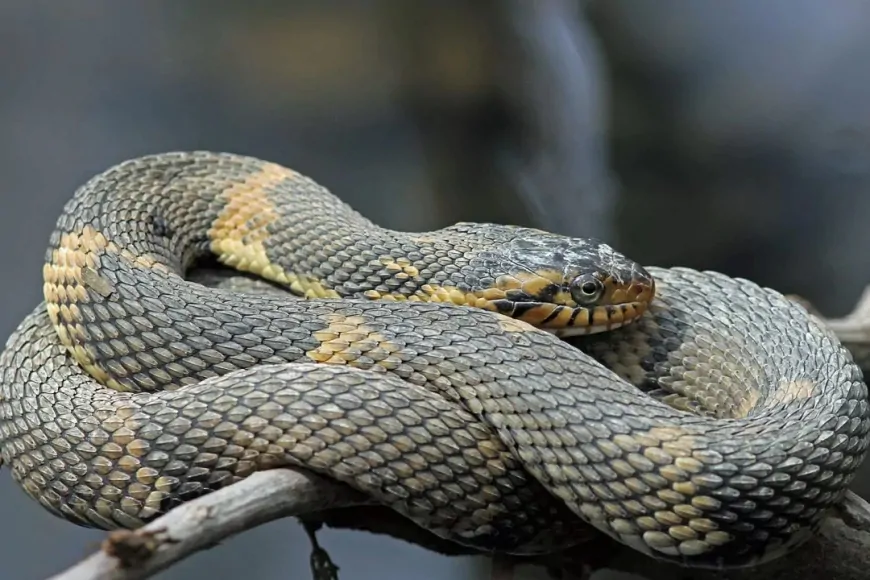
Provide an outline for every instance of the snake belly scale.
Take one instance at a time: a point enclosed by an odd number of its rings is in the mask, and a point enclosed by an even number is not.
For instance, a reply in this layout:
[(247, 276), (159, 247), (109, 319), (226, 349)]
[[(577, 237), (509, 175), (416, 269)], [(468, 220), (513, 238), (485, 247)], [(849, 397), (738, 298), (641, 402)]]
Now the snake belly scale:
[[(481, 549), (525, 553), (555, 549), (582, 541), (594, 528), (650, 556), (699, 567), (733, 567), (771, 560), (800, 545), (841, 497), (864, 459), (870, 431), (870, 409), (861, 372), (835, 337), (800, 306), (751, 282), (685, 269), (643, 268), (603, 243), (516, 227), (464, 223), (428, 233), (400, 233), (376, 226), (309, 179), (275, 164), (233, 154), (194, 152), (151, 155), (121, 163), (83, 184), (67, 204), (52, 235), (44, 269), (45, 301), (23, 320), (0, 356), (0, 447), (2, 458), (26, 493), (52, 512), (82, 526), (134, 528), (179, 504), (263, 469), (293, 464), (345, 482), (442, 537)], [(183, 277), (203, 255), (270, 280), (304, 299), (208, 288)]]

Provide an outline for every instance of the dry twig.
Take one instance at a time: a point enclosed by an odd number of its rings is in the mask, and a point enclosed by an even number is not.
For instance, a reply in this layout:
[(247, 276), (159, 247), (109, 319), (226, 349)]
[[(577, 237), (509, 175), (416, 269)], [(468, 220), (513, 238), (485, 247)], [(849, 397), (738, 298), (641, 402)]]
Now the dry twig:
[[(109, 533), (101, 550), (50, 580), (129, 580), (149, 578), (173, 564), (199, 551), (213, 547), (221, 541), (244, 531), (283, 517), (298, 515), (325, 509), (364, 504), (368, 501), (360, 494), (347, 487), (307, 473), (290, 469), (278, 469), (256, 473), (237, 483), (182, 505), (136, 531), (121, 530)], [(327, 569), (330, 563), (319, 559), (311, 564), (314, 569)]]
[[(102, 550), (50, 580), (128, 580), (149, 578), (176, 562), (243, 531), (279, 518), (352, 506), (366, 503), (362, 497), (348, 488), (300, 471), (280, 469), (257, 473), (238, 483), (183, 505), (139, 530), (109, 533)], [(641, 574), (649, 580), (691, 578), (698, 580), (807, 580), (821, 575), (832, 580), (865, 580), (870, 564), (870, 505), (855, 494), (848, 493), (841, 509), (826, 521), (819, 535), (792, 556), (755, 569), (722, 573), (685, 570), (673, 565), (654, 561), (602, 537), (596, 546), (582, 545), (573, 550), (538, 558), (500, 558), (498, 572), (503, 575), (515, 565), (528, 564), (545, 567), (564, 580), (586, 578), (591, 571), (605, 569)], [(337, 579), (337, 569), (322, 550), (314, 549), (312, 569), (317, 579)], [(396, 534), (418, 543), (411, 535), (392, 528)], [(352, 527), (366, 528), (365, 524)]]

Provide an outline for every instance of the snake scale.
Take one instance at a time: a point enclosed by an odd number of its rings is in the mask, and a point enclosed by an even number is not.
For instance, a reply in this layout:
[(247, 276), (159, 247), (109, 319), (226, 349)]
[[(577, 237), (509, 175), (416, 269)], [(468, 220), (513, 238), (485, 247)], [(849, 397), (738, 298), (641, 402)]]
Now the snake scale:
[[(693, 567), (740, 567), (779, 558), (812, 535), (827, 509), (840, 500), (866, 455), (870, 428), (867, 386), (848, 352), (819, 320), (775, 291), (713, 272), (640, 266), (604, 243), (507, 225), (463, 223), (421, 234), (393, 231), (375, 225), (312, 180), (279, 165), (230, 153), (174, 152), (129, 159), (92, 178), (73, 194), (52, 233), (44, 267), (44, 301), (13, 331), (0, 358), (0, 448), (3, 462), (26, 493), (54, 514), (80, 525), (104, 529), (134, 528), (189, 500), (264, 469), (294, 465), (341, 480), (438, 536), (486, 552), (538, 553), (576, 544), (596, 530), (650, 556)], [(208, 258), (268, 281), (282, 292), (248, 292), (199, 284), (185, 274)]]

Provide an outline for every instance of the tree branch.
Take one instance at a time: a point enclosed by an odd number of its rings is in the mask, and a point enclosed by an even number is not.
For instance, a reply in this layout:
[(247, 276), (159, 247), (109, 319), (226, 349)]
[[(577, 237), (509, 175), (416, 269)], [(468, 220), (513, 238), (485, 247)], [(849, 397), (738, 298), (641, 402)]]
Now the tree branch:
[(801, 296), (793, 295), (787, 295), (790, 299), (803, 305), (809, 312), (818, 317), (830, 328), (851, 353), (855, 361), (861, 368), (865, 375), (870, 373), (870, 284), (863, 291), (853, 310), (845, 316), (838, 318), (827, 318), (818, 311), (811, 302)]
[[(129, 580), (149, 578), (173, 564), (199, 551), (213, 547), (220, 542), (239, 533), (277, 519), (327, 509), (364, 504), (368, 501), (364, 496), (348, 487), (305, 472), (288, 469), (277, 469), (256, 473), (227, 487), (182, 505), (136, 531), (110, 531), (100, 551), (50, 580)], [(323, 560), (325, 553), (315, 550), (314, 556), (321, 559), (311, 564), (314, 569), (326, 568), (331, 564)]]
[[(139, 530), (111, 532), (100, 551), (50, 580), (128, 580), (149, 578), (176, 562), (241, 532), (276, 519), (326, 510), (334, 515), (326, 517), (339, 527), (379, 531), (379, 526), (370, 523), (379, 520), (381, 506), (366, 506), (366, 499), (349, 488), (301, 471), (278, 469), (256, 473), (233, 485), (182, 505)], [(692, 570), (691, 577), (697, 580), (808, 580), (821, 575), (832, 580), (864, 580), (870, 562), (870, 505), (850, 491), (838, 513), (832, 513), (817, 536), (792, 556), (761, 567), (724, 573)], [(675, 565), (654, 561), (602, 536), (594, 548), (586, 543), (566, 552), (531, 558), (500, 556), (498, 573), (507, 579), (516, 566), (528, 564), (545, 567), (562, 578), (584, 578), (594, 571), (606, 569), (639, 574), (649, 580), (670, 580), (684, 576), (688, 571)], [(316, 579), (336, 579), (337, 570), (311, 534), (314, 547), (312, 569)], [(397, 518), (385, 533), (425, 545), (427, 541), (415, 536), (421, 530), (408, 522), (408, 530), (402, 530)], [(369, 508), (369, 524), (356, 521), (342, 522), (340, 514), (346, 512), (361, 514)], [(473, 553), (459, 548), (455, 554)], [(436, 545), (430, 547), (436, 551), (445, 552)], [(355, 506), (365, 506), (361, 512)]]

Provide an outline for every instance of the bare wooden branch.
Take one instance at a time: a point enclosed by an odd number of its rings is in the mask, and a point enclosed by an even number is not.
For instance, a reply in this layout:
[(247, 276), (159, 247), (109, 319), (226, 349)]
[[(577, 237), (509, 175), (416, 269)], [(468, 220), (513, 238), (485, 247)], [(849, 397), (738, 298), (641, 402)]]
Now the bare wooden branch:
[(868, 285), (862, 293), (856, 305), (851, 312), (841, 318), (826, 318), (810, 301), (800, 296), (789, 294), (789, 298), (803, 305), (809, 312), (818, 317), (829, 327), (852, 354), (855, 361), (866, 374), (870, 373), (870, 285)]
[(841, 318), (828, 318), (824, 320), (843, 342), (859, 342), (870, 343), (870, 286), (867, 286), (864, 290), (854, 309), (847, 315)]
[[(355, 509), (366, 502), (362, 496), (346, 487), (300, 471), (282, 469), (257, 473), (238, 483), (183, 505), (138, 531), (110, 532), (100, 551), (50, 580), (128, 580), (149, 578), (176, 562), (241, 532), (279, 518), (328, 510)], [(691, 577), (698, 580), (785, 580), (789, 578), (808, 580), (818, 575), (834, 580), (863, 580), (870, 565), (870, 505), (855, 494), (848, 493), (840, 511), (831, 515), (818, 535), (794, 555), (758, 568), (723, 573), (692, 571)], [(587, 578), (591, 571), (607, 569), (640, 574), (649, 580), (670, 580), (688, 572), (677, 566), (654, 561), (602, 537), (595, 547), (585, 544), (567, 552), (534, 558), (499, 557), (499, 572), (504, 578), (507, 570), (525, 564), (544, 567), (567, 578)], [(337, 578), (336, 569), (316, 543), (312, 568), (315, 578)], [(397, 530), (393, 522), (390, 534), (415, 542), (412, 531), (407, 533)], [(354, 523), (353, 528), (362, 529), (367, 525)], [(409, 531), (417, 527), (409, 523)]]
[(109, 533), (100, 551), (62, 573), (55, 576), (50, 580), (129, 580), (149, 578), (176, 562), (241, 532), (280, 518), (298, 515), (324, 509), (364, 504), (368, 501), (360, 494), (347, 487), (308, 473), (289, 469), (277, 469), (256, 473), (237, 483), (182, 505), (136, 531), (117, 531)]

